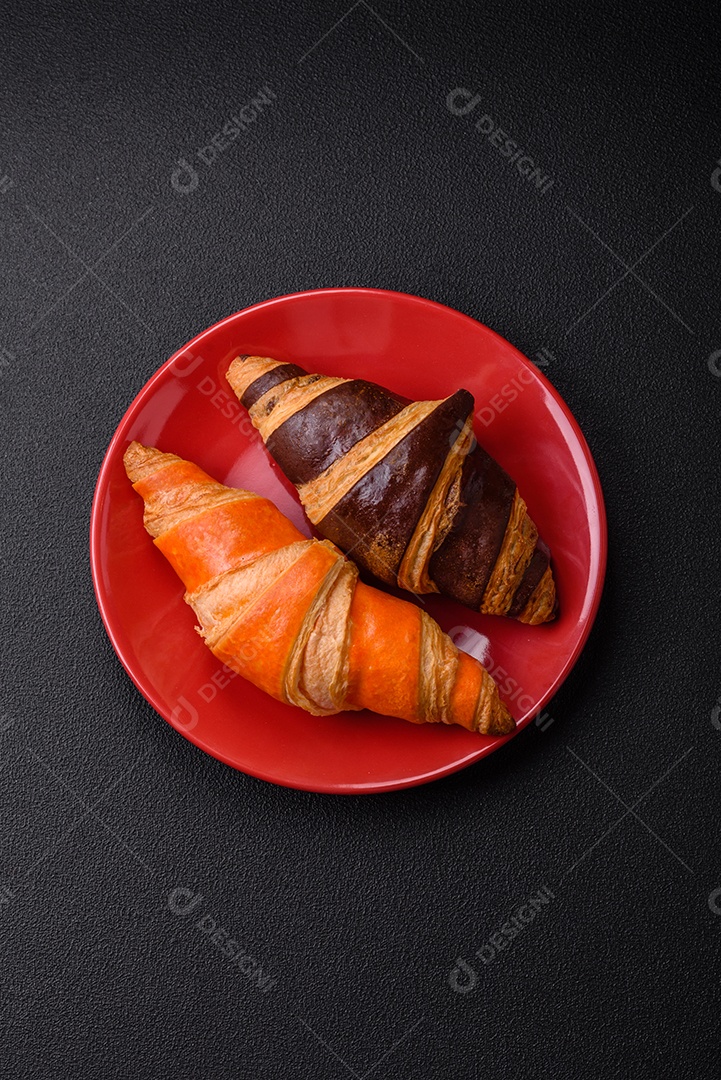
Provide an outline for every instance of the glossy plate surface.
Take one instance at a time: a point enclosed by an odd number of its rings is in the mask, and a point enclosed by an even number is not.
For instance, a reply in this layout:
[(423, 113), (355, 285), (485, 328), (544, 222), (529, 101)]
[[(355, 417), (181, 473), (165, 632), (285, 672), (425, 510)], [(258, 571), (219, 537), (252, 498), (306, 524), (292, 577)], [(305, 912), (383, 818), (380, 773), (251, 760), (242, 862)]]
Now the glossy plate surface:
[(318, 719), (273, 700), (241, 678), (229, 676), (194, 631), (195, 615), (183, 602), (183, 586), (142, 527), (142, 504), (125, 477), (121, 456), (132, 438), (192, 460), (220, 481), (268, 496), (301, 529), (310, 532), (295, 493), (273, 462), (223, 376), (231, 360), (239, 353), (267, 355), (327, 374), (372, 380), (412, 399), (439, 399), (464, 386), (476, 396), (476, 437), (517, 482), (541, 534), (551, 548), (562, 613), (554, 624), (532, 628), (507, 619), (480, 615), (436, 596), (426, 597), (428, 611), (460, 646), (485, 662), (521, 728), (532, 721), (558, 688), (577, 658), (589, 632), (600, 600), (606, 559), (606, 528), (602, 494), (590, 451), (570, 411), (543, 375), (503, 338), (468, 317), (431, 301), (393, 292), (350, 288), (319, 290), (276, 298), (234, 314), (196, 337), (159, 369), (129, 407), (111, 442), (98, 479), (91, 520), (91, 565), (99, 608), (113, 646), (138, 689), (164, 718), (200, 748), (239, 770), (281, 785), (320, 792), (355, 793), (399, 789), (441, 777), (482, 758), (505, 741), (439, 725), (418, 726), (365, 712)]

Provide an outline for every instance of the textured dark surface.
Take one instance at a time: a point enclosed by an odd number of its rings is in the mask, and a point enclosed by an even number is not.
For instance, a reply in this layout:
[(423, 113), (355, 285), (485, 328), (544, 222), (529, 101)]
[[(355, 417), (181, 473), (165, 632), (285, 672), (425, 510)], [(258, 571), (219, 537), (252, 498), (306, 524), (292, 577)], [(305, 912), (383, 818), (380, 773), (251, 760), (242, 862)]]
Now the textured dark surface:
[[(270, 8), (214, 5), (4, 5), (0, 163), (0, 349), (4, 468), (1, 749), (0, 1074), (4, 1077), (627, 1077), (718, 1077), (718, 983), (721, 907), (718, 795), (721, 725), (718, 411), (721, 404), (721, 332), (717, 299), (721, 192), (717, 5), (603, 5), (364, 3), (348, 8), (326, 2)], [(235, 773), (187, 743), (140, 698), (113, 655), (95, 606), (88, 564), (88, 521), (94, 482), (109, 438), (132, 397), (165, 358), (208, 324), (255, 301), (293, 290), (343, 284), (381, 286), (429, 296), (485, 321), (538, 361), (576, 414), (597, 460), (609, 512), (610, 558), (605, 596), (585, 654), (541, 721), (480, 765), (435, 785), (383, 797), (337, 798), (286, 791)], [(276, 981), (265, 994), (199, 930), (213, 917)], [(494, 934), (546, 886), (554, 896), (492, 958)], [(248, 126), (218, 154), (205, 150), (215, 133)], [(268, 105), (239, 113), (265, 86)], [(450, 974), (460, 957), (474, 972)]]

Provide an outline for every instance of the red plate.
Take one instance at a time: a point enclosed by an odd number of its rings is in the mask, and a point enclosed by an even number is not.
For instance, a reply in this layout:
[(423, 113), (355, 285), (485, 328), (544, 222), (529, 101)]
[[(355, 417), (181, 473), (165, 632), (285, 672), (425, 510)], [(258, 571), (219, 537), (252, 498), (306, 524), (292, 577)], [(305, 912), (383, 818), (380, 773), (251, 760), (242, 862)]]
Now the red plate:
[(197, 746), (243, 772), (289, 787), (328, 793), (357, 793), (399, 789), (442, 777), (484, 757), (506, 741), (439, 725), (418, 726), (365, 712), (318, 719), (275, 701), (239, 677), (230, 678), (194, 632), (195, 616), (183, 601), (183, 585), (142, 528), (142, 504), (125, 477), (121, 456), (132, 438), (196, 462), (219, 481), (267, 495), (298, 527), (310, 532), (294, 492), (270, 458), (223, 375), (237, 353), (269, 355), (322, 373), (373, 380), (412, 399), (438, 399), (464, 386), (476, 396), (476, 437), (517, 481), (542, 536), (551, 547), (562, 613), (555, 623), (539, 628), (480, 614), (435, 596), (427, 597), (427, 609), (462, 648), (478, 656), (493, 673), (520, 727), (526, 726), (551, 698), (576, 661), (592, 625), (602, 591), (607, 542), (602, 493), (590, 451), (570, 411), (547, 380), (513, 346), (486, 327), (447, 307), (409, 295), (371, 289), (349, 288), (311, 291), (270, 300), (230, 316), (196, 337), (158, 370), (133, 401), (111, 441), (98, 479), (91, 519), (91, 565), (99, 608), (113, 646), (138, 689), (163, 717)]

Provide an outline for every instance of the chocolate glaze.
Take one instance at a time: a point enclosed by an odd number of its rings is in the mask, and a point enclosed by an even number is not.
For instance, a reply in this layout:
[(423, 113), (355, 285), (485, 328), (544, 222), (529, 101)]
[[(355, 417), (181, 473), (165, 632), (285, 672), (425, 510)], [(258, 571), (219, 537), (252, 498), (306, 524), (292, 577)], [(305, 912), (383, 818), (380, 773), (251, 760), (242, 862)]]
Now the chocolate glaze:
[(465, 460), (461, 478), (460, 507), (450, 531), (432, 557), (429, 569), (431, 578), (442, 592), (468, 606), (478, 609), (500, 550), (508, 521), (515, 492), (515, 483), (480, 446), (476, 445)]
[(297, 485), (312, 480), (349, 451), (355, 444), (401, 411), (409, 401), (370, 382), (358, 379), (333, 387), (314, 399), (279, 426), (267, 439), (267, 448), (291, 481)]
[(465, 390), (460, 390), (440, 405), (410, 432), (339, 501), (334, 508), (318, 525), (319, 531), (352, 556), (354, 560), (386, 582), (395, 583), (397, 571), (413, 532), (453, 442), (473, 407), (473, 396)]
[[(395, 585), (397, 570), (455, 436), (473, 408), (473, 397), (461, 389), (420, 424), (354, 486), (318, 525), (319, 532), (330, 539), (362, 566), (385, 581)], [(451, 528), (430, 561), (429, 574), (442, 593), (472, 608), (479, 608), (503, 541), (515, 492), (515, 483), (478, 444), (465, 459), (461, 475), (460, 504)], [(410, 400), (364, 380), (352, 380), (324, 392), (284, 422), (267, 440), (268, 450), (295, 486), (316, 478), (357, 443), (401, 411)], [(519, 617), (550, 563), (550, 551), (540, 538), (530, 562), (514, 596), (508, 615)], [(265, 393), (289, 378), (307, 374), (301, 367), (285, 363), (252, 382), (241, 399), (249, 408)]]
[(275, 386), (291, 378), (307, 374), (303, 369), (293, 364), (284, 364), (270, 370), (256, 379), (248, 386), (241, 399), (241, 403), (247, 408), (251, 408), (260, 397)]
[(513, 598), (511, 606), (507, 614), (512, 617), (518, 617), (522, 612), (536, 587), (539, 583), (549, 564), (549, 554), (538, 543), (530, 562)]

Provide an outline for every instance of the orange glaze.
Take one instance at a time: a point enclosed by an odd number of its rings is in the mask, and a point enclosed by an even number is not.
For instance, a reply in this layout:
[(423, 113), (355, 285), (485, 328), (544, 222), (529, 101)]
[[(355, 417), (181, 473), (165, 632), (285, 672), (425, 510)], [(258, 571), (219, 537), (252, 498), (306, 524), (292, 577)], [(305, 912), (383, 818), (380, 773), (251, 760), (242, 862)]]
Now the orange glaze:
[(192, 592), (228, 569), (241, 567), (274, 550), (307, 538), (267, 499), (257, 496), (252, 498), (212, 507), (164, 532), (153, 541), (166, 557), (183, 581), (188, 592)]
[(480, 694), (483, 677), (483, 672), (479, 663), (466, 653), (459, 651), (459, 662), (456, 674), (456, 679), (451, 696), (450, 709), (454, 722), (472, 730), (476, 707)]
[[(125, 464), (129, 477), (142, 476), (133, 486), (146, 502), (146, 527), (185, 583), (189, 604), (198, 588), (222, 579), (226, 572), (255, 562), (260, 557), (303, 540), (299, 554), (284, 571), (287, 560), (268, 567), (268, 575), (250, 573), (251, 592), (245, 596), (230, 589), (226, 597), (231, 609), (210, 617), (206, 628), (216, 656), (255, 685), (280, 701), (289, 701), (285, 684), (293, 692), (299, 671), (289, 678), (289, 666), (294, 655), (300, 665), (312, 628), (309, 612), (317, 600), (319, 614), (328, 598), (318, 594), (342, 554), (328, 542), (309, 541), (268, 500), (247, 492), (236, 492), (216, 482), (197, 466), (135, 443), (126, 450)], [(422, 615), (418, 607), (357, 581), (347, 615), (350, 625), (335, 628), (338, 656), (347, 640), (348, 684), (343, 707), (362, 708), (420, 723)], [(483, 670), (476, 660), (462, 653), (457, 664), (423, 670), (423, 680), (443, 680), (449, 715), (426, 718), (454, 722), (473, 731), (481, 688), (486, 713), (490, 710), (494, 733), (508, 733), (515, 726), (489, 677), (485, 686)], [(222, 625), (228, 628), (219, 642), (209, 628)], [(191, 516), (177, 523), (183, 512)], [(441, 696), (438, 684), (433, 696)], [(223, 604), (222, 588), (217, 601)]]
[(351, 605), (351, 634), (349, 660), (350, 668), (347, 700), (352, 704), (418, 723), (419, 677), (418, 658), (420, 654), (421, 628), (420, 609), (409, 602), (400, 600), (358, 581)]
[(314, 600), (318, 589), (338, 556), (332, 549), (319, 543), (307, 549), (300, 558), (267, 589), (261, 593), (243, 617), (234, 623), (229, 632), (212, 650), (219, 659), (260, 688), (280, 700), (285, 701), (284, 682), (287, 665), (307, 612)]

